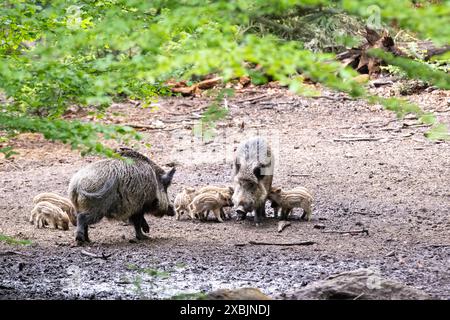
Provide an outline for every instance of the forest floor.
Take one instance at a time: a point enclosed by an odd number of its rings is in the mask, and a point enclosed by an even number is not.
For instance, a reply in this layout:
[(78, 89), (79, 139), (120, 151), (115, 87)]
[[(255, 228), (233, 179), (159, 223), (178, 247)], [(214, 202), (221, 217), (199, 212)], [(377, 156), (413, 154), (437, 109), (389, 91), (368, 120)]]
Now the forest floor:
[[(22, 246), (0, 241), (0, 299), (74, 299), (161, 299), (192, 296), (220, 288), (256, 287), (272, 297), (292, 291), (333, 274), (365, 267), (378, 269), (383, 276), (423, 290), (438, 299), (450, 299), (450, 142), (430, 141), (422, 134), (428, 129), (411, 118), (398, 120), (393, 113), (360, 100), (345, 100), (341, 95), (323, 91), (324, 98), (300, 98), (280, 88), (261, 87), (243, 91), (228, 100), (229, 116), (216, 123), (216, 135), (210, 140), (195, 137), (192, 129), (200, 113), (209, 103), (208, 98), (176, 97), (159, 99), (158, 109), (141, 107), (138, 103), (114, 104), (102, 122), (141, 125), (144, 139), (139, 145), (140, 149), (162, 166), (177, 165), (177, 171), (169, 191), (171, 199), (185, 186), (231, 185), (231, 162), (235, 146), (245, 138), (257, 134), (267, 137), (273, 146), (276, 159), (274, 184), (289, 188), (301, 185), (307, 187), (315, 197), (313, 215), (309, 222), (298, 219), (302, 213), (295, 210), (291, 226), (277, 233), (277, 221), (268, 205), (268, 218), (257, 228), (251, 218), (239, 223), (233, 219), (218, 224), (213, 217), (203, 223), (183, 218), (178, 222), (172, 217), (146, 217), (150, 227), (150, 240), (133, 243), (134, 229), (122, 222), (104, 220), (90, 228), (91, 245), (75, 247), (73, 226), (67, 231), (35, 228), (28, 220), (34, 196), (42, 192), (54, 192), (65, 195), (71, 175), (99, 157), (83, 157), (63, 144), (48, 142), (38, 134), (22, 134), (13, 140), (18, 154), (11, 159), (0, 159), (0, 234), (31, 241), (30, 245)], [(450, 92), (435, 90), (406, 96), (426, 110), (433, 110), (442, 122), (450, 124)], [(312, 241), (316, 244), (305, 246), (251, 245), (249, 241), (276, 243)], [(330, 230), (358, 230), (368, 228), (369, 234), (324, 233)], [(393, 89), (389, 86), (371, 90), (388, 97)], [(87, 114), (73, 113), (72, 118), (89, 118)], [(88, 256), (86, 252), (98, 254), (99, 258)], [(366, 141), (346, 141), (361, 138)]]

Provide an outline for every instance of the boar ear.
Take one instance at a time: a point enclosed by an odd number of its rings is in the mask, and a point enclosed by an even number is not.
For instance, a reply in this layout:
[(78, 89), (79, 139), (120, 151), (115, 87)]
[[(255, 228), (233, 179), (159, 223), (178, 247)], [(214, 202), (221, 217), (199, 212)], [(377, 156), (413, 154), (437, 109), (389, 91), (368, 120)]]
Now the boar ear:
[(176, 169), (174, 166), (170, 171), (162, 176), (161, 179), (162, 184), (167, 188), (171, 183), (173, 177), (175, 173)]

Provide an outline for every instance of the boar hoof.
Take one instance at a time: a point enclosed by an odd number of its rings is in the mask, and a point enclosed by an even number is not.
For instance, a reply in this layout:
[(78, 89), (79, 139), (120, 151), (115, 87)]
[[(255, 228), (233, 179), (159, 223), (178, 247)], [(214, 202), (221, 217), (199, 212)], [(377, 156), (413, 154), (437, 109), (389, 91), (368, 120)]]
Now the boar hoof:
[(145, 233), (149, 233), (150, 229), (148, 224), (146, 223), (142, 225), (142, 231)]
[(147, 240), (150, 238), (148, 236), (141, 234), (143, 235), (140, 235), (136, 236), (136, 239), (139, 240)]
[(81, 244), (85, 242), (90, 242), (90, 240), (86, 237), (84, 233), (77, 233), (76, 236), (75, 240), (76, 240), (78, 244)]

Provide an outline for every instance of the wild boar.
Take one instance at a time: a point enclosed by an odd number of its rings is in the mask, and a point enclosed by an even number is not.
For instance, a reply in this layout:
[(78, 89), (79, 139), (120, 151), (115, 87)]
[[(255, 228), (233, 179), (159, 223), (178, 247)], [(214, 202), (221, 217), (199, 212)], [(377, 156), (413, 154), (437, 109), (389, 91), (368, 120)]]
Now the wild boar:
[(78, 171), (71, 179), (68, 190), (69, 196), (77, 212), (77, 223), (76, 240), (80, 243), (89, 242), (88, 231), (88, 226), (98, 222), (104, 217), (111, 219), (124, 220), (128, 219), (134, 226), (136, 238), (140, 240), (149, 238), (141, 232), (148, 232), (148, 225), (144, 218), (144, 213), (150, 213), (158, 217), (165, 215), (173, 216), (175, 213), (167, 193), (175, 172), (175, 167), (166, 173), (163, 169), (141, 153), (127, 148), (120, 148), (117, 152), (126, 159), (108, 159), (95, 162)]
[(70, 201), (70, 200), (57, 194), (53, 193), (42, 193), (40, 194), (39, 194), (33, 198), (33, 203), (36, 204), (42, 201), (46, 201), (51, 203), (62, 209), (67, 214), (72, 225), (76, 226), (76, 219), (77, 221), (75, 209), (73, 205)]
[(227, 219), (231, 218), (229, 214), (228, 213), (226, 214), (223, 208), (226, 207), (231, 206), (233, 205), (232, 201), (230, 201), (235, 190), (231, 187), (227, 187), (209, 186), (205, 186), (207, 187), (203, 187), (198, 190), (197, 194), (211, 192), (217, 192), (222, 194), (227, 200), (228, 204), (223, 206), (220, 210), (222, 219), (229, 218)]
[(303, 187), (299, 187), (289, 190), (285, 191), (279, 187), (275, 188), (272, 188), (268, 198), (272, 201), (272, 206), (274, 209), (274, 214), (276, 218), (280, 206), (281, 208), (281, 213), (280, 218), (283, 220), (287, 220), (288, 217), (293, 208), (303, 208), (303, 213), (300, 219), (304, 219), (306, 215), (308, 221), (310, 220), (312, 213), (312, 207), (313, 197), (307, 189)]
[(221, 214), (221, 210), (224, 206), (231, 205), (231, 198), (227, 197), (222, 194), (218, 192), (204, 192), (206, 193), (201, 193), (194, 197), (189, 207), (192, 219), (198, 218), (201, 220), (206, 220), (208, 215), (209, 211), (212, 211), (219, 222), (223, 222)]
[(258, 225), (263, 217), (265, 217), (265, 203), (272, 185), (274, 162), (271, 149), (266, 140), (260, 137), (254, 137), (241, 143), (237, 149), (233, 165), (233, 175), (234, 193), (232, 198), (237, 215), (237, 220), (241, 220), (245, 219), (248, 212), (254, 212), (254, 220)]
[(189, 205), (192, 201), (193, 197), (197, 194), (194, 188), (187, 187), (183, 189), (183, 191), (176, 196), (174, 202), (174, 206), (176, 214), (176, 219), (179, 220), (182, 215), (186, 213), (190, 216)]
[(48, 225), (52, 226), (56, 229), (60, 228), (63, 230), (69, 230), (69, 218), (66, 212), (65, 212), (59, 207), (50, 202), (42, 201), (37, 203), (31, 212), (30, 218), (30, 222), (38, 228), (42, 228)]

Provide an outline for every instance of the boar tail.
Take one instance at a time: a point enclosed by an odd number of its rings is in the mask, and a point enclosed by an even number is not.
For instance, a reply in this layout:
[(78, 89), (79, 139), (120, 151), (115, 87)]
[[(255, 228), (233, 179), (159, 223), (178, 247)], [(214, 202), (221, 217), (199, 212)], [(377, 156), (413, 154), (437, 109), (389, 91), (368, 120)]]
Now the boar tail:
[(110, 177), (112, 178), (108, 179), (101, 189), (94, 192), (88, 192), (80, 188), (77, 188), (76, 192), (74, 192), (74, 194), (78, 193), (84, 197), (94, 199), (100, 199), (102, 198), (111, 191), (116, 184), (116, 180), (117, 181), (115, 177)]

